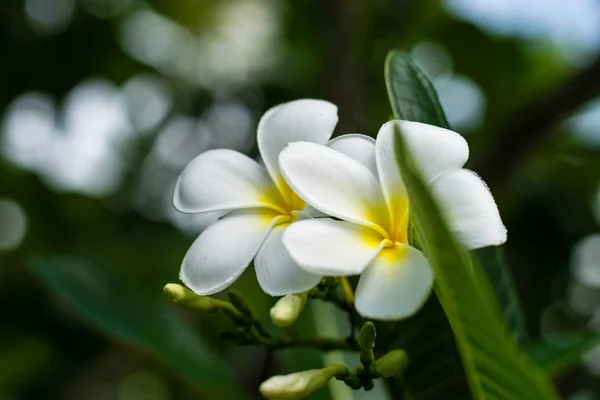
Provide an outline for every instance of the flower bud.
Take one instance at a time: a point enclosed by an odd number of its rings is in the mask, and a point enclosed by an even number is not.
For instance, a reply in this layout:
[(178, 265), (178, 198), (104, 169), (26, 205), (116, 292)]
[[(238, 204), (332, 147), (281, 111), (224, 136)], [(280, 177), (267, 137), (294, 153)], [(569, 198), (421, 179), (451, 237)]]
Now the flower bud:
[(306, 397), (317, 390), (324, 387), (332, 377), (341, 377), (349, 373), (347, 368), (339, 364), (335, 364), (324, 368), (304, 371), (286, 375), (273, 376), (261, 384), (259, 390), (263, 396), (270, 400), (286, 400), (301, 399)]
[(282, 328), (290, 326), (298, 319), (302, 312), (306, 303), (307, 293), (294, 294), (288, 294), (277, 301), (270, 311), (270, 316), (273, 323), (275, 325)]
[(371, 322), (365, 322), (362, 327), (360, 331), (359, 338), (359, 344), (361, 349), (360, 356), (361, 363), (368, 369), (374, 361), (374, 354), (373, 349), (375, 345), (376, 331), (375, 325)]
[(173, 283), (165, 285), (164, 290), (173, 302), (181, 304), (191, 308), (195, 308), (210, 312), (218, 311), (227, 307), (232, 308), (230, 304), (221, 300), (210, 298), (212, 297), (198, 295), (186, 287)]
[(403, 373), (405, 369), (408, 362), (408, 358), (404, 350), (397, 349), (389, 352), (377, 360), (373, 365), (373, 369), (381, 376), (386, 378), (399, 375)]

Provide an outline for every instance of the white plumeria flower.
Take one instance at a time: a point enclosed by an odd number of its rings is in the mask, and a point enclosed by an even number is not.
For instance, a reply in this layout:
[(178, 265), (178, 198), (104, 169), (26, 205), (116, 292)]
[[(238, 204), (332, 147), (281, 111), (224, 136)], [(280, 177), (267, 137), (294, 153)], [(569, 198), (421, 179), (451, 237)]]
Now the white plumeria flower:
[[(300, 197), (318, 210), (341, 220), (327, 218), (299, 221), (285, 231), (283, 241), (292, 258), (308, 272), (328, 276), (361, 275), (356, 291), (356, 309), (362, 316), (377, 319), (400, 319), (411, 315), (417, 311), (427, 298), (433, 283), (433, 274), (427, 259), (419, 250), (408, 245), (407, 233), (409, 213), (408, 197), (396, 163), (393, 143), (394, 125), (398, 124), (409, 150), (423, 177), (438, 200), (450, 227), (461, 243), (470, 249), (505, 243), (506, 231), (493, 198), (484, 182), (475, 173), (462, 168), (468, 157), (468, 145), (460, 135), (452, 131), (420, 123), (404, 121), (390, 121), (380, 129), (375, 145), (370, 150), (364, 146), (362, 156), (352, 158), (324, 146), (302, 142), (292, 144), (282, 151), (279, 158), (280, 168), (287, 182)], [(376, 158), (376, 172), (356, 160), (367, 160)]]
[[(338, 119), (336, 106), (326, 101), (305, 99), (276, 106), (265, 113), (259, 122), (257, 135), (258, 147), (266, 168), (247, 156), (232, 150), (220, 149), (204, 152), (192, 161), (181, 174), (175, 188), (173, 202), (178, 210), (185, 213), (200, 213), (220, 211), (227, 214), (203, 231), (188, 251), (181, 266), (180, 279), (197, 294), (208, 295), (221, 291), (233, 283), (254, 259), (258, 281), (264, 291), (271, 295), (276, 296), (305, 291), (314, 287), (322, 277), (302, 270), (289, 256), (281, 241), (283, 232), (296, 220), (314, 215), (316, 211), (304, 203), (289, 187), (281, 175), (277, 161), (280, 151), (293, 141), (305, 141), (320, 145), (326, 144), (331, 136)], [(352, 135), (347, 135), (329, 142), (331, 146), (341, 149), (359, 147), (363, 140)], [(356, 146), (351, 144), (355, 141), (361, 142)]]

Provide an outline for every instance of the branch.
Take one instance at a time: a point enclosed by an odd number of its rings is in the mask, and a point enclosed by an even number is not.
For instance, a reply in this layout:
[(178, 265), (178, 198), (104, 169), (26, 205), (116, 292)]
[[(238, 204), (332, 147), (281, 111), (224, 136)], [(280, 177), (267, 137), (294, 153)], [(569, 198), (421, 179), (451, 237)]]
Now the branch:
[(475, 160), (475, 170), (479, 172), (487, 183), (492, 187), (504, 184), (510, 176), (520, 165), (530, 152), (550, 135), (552, 128), (580, 106), (600, 94), (600, 55), (587, 67), (575, 74), (569, 79), (549, 93), (541, 94), (527, 103), (514, 113), (517, 118), (505, 124), (493, 135), (493, 139), (486, 151), (482, 152), (480, 157)]

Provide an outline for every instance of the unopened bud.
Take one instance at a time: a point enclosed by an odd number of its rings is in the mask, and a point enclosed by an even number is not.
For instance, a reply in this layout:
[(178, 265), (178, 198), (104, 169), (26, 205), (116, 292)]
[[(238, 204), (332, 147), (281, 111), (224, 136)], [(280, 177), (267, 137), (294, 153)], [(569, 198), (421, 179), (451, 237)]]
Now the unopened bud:
[(360, 331), (359, 340), (360, 350), (361, 348), (360, 357), (361, 362), (367, 370), (374, 361), (374, 354), (373, 349), (375, 345), (376, 334), (376, 330), (375, 325), (371, 322), (365, 322)]
[(298, 319), (302, 312), (306, 303), (307, 297), (307, 292), (296, 294), (288, 294), (277, 301), (270, 311), (270, 316), (273, 323), (275, 325), (282, 328), (290, 326)]
[(224, 311), (236, 318), (241, 319), (242, 315), (229, 303), (225, 301), (205, 296), (198, 295), (186, 287), (173, 283), (165, 285), (164, 290), (173, 302), (181, 304), (191, 308), (197, 308), (209, 312)]
[(397, 349), (389, 352), (374, 362), (373, 369), (380, 375), (386, 378), (394, 376), (401, 375), (404, 371), (406, 367), (408, 362), (408, 358), (404, 350)]
[(341, 377), (348, 374), (347, 368), (339, 364), (335, 364), (322, 369), (308, 370), (287, 375), (273, 376), (260, 385), (260, 391), (263, 396), (270, 400), (289, 400), (305, 398), (317, 390), (322, 388), (334, 377)]
[(215, 311), (218, 307), (218, 301), (209, 297), (197, 295), (189, 289), (177, 284), (167, 284), (164, 288), (165, 293), (170, 297), (173, 302), (182, 304), (194, 308), (199, 308), (205, 311)]

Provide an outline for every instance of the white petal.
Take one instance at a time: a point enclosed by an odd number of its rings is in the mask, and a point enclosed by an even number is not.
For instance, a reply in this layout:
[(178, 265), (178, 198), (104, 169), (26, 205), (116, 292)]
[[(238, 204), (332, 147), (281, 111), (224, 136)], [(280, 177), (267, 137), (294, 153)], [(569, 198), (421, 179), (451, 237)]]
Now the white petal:
[[(382, 134), (390, 142), (394, 132), (394, 125), (399, 126), (413, 159), (422, 173), (425, 180), (430, 181), (446, 171), (462, 168), (469, 156), (468, 144), (461, 135), (453, 131), (422, 123), (396, 120), (384, 124), (378, 134), (377, 141)], [(385, 151), (393, 152), (393, 147), (387, 145)], [(383, 149), (378, 148), (378, 157)], [(388, 168), (388, 164), (382, 166)]]
[(446, 218), (447, 223), (459, 241), (470, 250), (482, 247), (503, 244), (507, 238), (506, 229), (501, 220), (497, 206), (491, 193), (483, 181), (474, 172), (464, 169), (444, 173), (433, 181), (430, 186)]
[(303, 141), (324, 144), (329, 140), (338, 121), (337, 108), (334, 104), (322, 100), (302, 99), (273, 107), (264, 114), (258, 125), (257, 138), (259, 150), (270, 175), (290, 204), (292, 200), (288, 198), (291, 194), (280, 174), (278, 162), (279, 153), (291, 142)]
[(405, 318), (411, 316), (421, 307), (428, 297), (433, 283), (433, 273), (425, 256), (418, 250), (410, 246), (398, 243), (395, 248), (385, 248), (361, 275), (356, 291), (356, 298), (355, 303), (357, 311), (364, 317), (382, 320), (389, 320)]
[(334, 138), (327, 143), (327, 147), (331, 148), (344, 154), (357, 161), (371, 171), (376, 178), (378, 176), (376, 160), (375, 145), (375, 140), (368, 136), (360, 134), (347, 134)]
[(381, 128), (378, 134), (376, 142), (376, 160), (379, 180), (384, 194), (386, 203), (392, 218), (392, 225), (397, 226), (406, 214), (408, 207), (408, 197), (396, 161), (394, 143), (394, 131), (388, 123)]
[(173, 204), (178, 211), (189, 213), (195, 213), (242, 208), (261, 207), (280, 208), (283, 201), (266, 170), (255, 161), (245, 155), (235, 151), (223, 149), (206, 151), (197, 157), (184, 169), (176, 184), (173, 197)]
[(338, 218), (364, 225), (386, 227), (388, 223), (388, 216), (380, 185), (370, 171), (358, 162), (339, 152), (321, 145), (304, 142), (292, 143), (281, 152), (279, 159), (282, 173), (291, 188), (305, 201), (320, 211)]
[(292, 259), (282, 242), (282, 236), (289, 224), (282, 224), (274, 227), (261, 247), (255, 259), (255, 266), (258, 282), (265, 293), (274, 296), (280, 296), (293, 293), (298, 293), (306, 291), (317, 285), (321, 281), (321, 276), (312, 274), (300, 268), (296, 262)]
[(199, 295), (208, 295), (221, 291), (230, 285), (238, 278), (251, 262), (274, 224), (281, 218), (276, 212), (264, 210), (239, 210), (228, 214), (210, 226), (197, 238), (188, 251), (183, 261), (180, 273), (181, 280), (191, 289)]
[(359, 225), (327, 218), (295, 222), (286, 229), (283, 236), (283, 242), (292, 258), (304, 269), (315, 274), (330, 276), (354, 275), (361, 273), (373, 258), (377, 256), (383, 246), (383, 238), (372, 229)]

